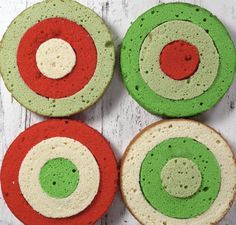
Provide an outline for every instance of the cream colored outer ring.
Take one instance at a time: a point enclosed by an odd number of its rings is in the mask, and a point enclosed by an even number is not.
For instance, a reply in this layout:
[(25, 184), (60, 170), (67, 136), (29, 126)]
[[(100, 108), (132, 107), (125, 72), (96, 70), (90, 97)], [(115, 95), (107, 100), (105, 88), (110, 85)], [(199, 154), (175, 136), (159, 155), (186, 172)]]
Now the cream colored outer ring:
[[(191, 99), (204, 93), (212, 84), (217, 76), (219, 64), (219, 56), (216, 48), (211, 38), (204, 29), (190, 22), (177, 20), (179, 21), (170, 21), (162, 24), (151, 31), (144, 41), (141, 48), (139, 58), (140, 72), (143, 79), (152, 90), (159, 95), (166, 98), (176, 100)], [(159, 59), (162, 50), (167, 44), (177, 40), (184, 40), (196, 46), (199, 52), (200, 62), (197, 71), (189, 79), (181, 80), (174, 80), (167, 76), (160, 68)]]
[[(69, 217), (79, 213), (89, 206), (96, 195), (98, 191), (100, 178), (100, 174), (98, 165), (94, 157), (87, 147), (75, 140), (64, 137), (57, 137), (44, 140), (36, 145), (28, 152), (21, 165), (19, 173), (19, 183), (21, 191), (24, 197), (33, 209), (46, 217), (55, 218), (60, 218)], [(58, 157), (62, 157), (73, 162), (79, 171), (80, 175), (79, 183), (75, 191), (70, 196), (61, 199), (53, 198), (46, 194), (43, 190), (40, 184), (39, 179), (40, 170), (47, 161)]]
[[(170, 225), (209, 225), (215, 223), (221, 219), (227, 211), (233, 198), (234, 198), (236, 185), (236, 167), (231, 149), (223, 138), (213, 130), (203, 124), (189, 120), (167, 120), (151, 126), (134, 139), (129, 146), (126, 151), (121, 168), (121, 188), (124, 199), (128, 207), (134, 215), (142, 224), (149, 225), (157, 225), (161, 224)], [(177, 219), (166, 216), (154, 209), (146, 200), (141, 190), (139, 182), (139, 177), (141, 165), (148, 152), (163, 141), (175, 137), (190, 137), (207, 146), (212, 151), (220, 166), (221, 170), (221, 185), (219, 193), (217, 197), (209, 209), (202, 214), (194, 218), (184, 219)]]

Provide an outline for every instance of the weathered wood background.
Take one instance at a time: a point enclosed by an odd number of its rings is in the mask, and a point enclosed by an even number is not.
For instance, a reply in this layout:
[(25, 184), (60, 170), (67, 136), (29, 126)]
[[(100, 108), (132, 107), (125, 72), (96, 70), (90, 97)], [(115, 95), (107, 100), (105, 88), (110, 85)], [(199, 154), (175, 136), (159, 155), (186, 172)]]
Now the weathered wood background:
[[(87, 123), (99, 131), (110, 141), (118, 160), (120, 159), (124, 150), (136, 133), (146, 126), (162, 118), (150, 114), (140, 107), (127, 93), (121, 80), (119, 69), (119, 62), (117, 60), (116, 69), (112, 83), (101, 100), (94, 106), (82, 113), (73, 117), (73, 119), (79, 119)], [(131, 23), (139, 15), (151, 7), (162, 2), (169, 2), (171, 1), (145, 0), (78, 0), (83, 4), (97, 12), (107, 23), (113, 33), (117, 51), (117, 59), (119, 54), (119, 47), (123, 37)], [(28, 111), (14, 100), (6, 89), (1, 79), (0, 81), (0, 163), (9, 145), (18, 134), (33, 124), (46, 119)], [(213, 127), (223, 134), (223, 135), (236, 150), (236, 81), (234, 84), (221, 102), (211, 110), (193, 119), (201, 121)], [(185, 2), (197, 4), (208, 9), (218, 16), (228, 28), (235, 41), (236, 39), (236, 0), (190, 0)], [(121, 200), (119, 192), (111, 208), (107, 213), (96, 225), (135, 225), (139, 224), (131, 215), (125, 207)], [(37, 0), (0, 0), (0, 38), (14, 17), (27, 7), (39, 1)], [(0, 193), (0, 225), (19, 225), (21, 224), (8, 209)], [(231, 210), (222, 221), (220, 225), (236, 225), (236, 203)]]

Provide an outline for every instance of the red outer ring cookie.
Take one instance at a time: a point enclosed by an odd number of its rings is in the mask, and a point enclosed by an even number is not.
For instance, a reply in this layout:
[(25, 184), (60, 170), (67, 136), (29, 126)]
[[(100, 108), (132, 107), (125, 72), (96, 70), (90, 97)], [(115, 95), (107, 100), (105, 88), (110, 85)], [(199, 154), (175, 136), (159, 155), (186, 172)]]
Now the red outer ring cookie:
[(186, 79), (190, 77), (195, 73), (198, 68), (200, 60), (199, 55), (199, 53), (197, 47), (185, 41), (181, 40), (177, 40), (172, 42), (168, 44), (163, 48), (161, 53), (160, 56), (160, 66), (162, 70), (166, 75), (175, 80), (181, 80)]
[[(37, 124), (31, 127), (19, 135), (11, 145), (6, 154), (3, 161), (1, 173), (1, 183), (3, 195), (8, 206), (18, 219), (19, 218), (25, 225), (69, 225), (86, 225), (95, 223), (107, 210), (112, 202), (116, 191), (118, 175), (117, 172), (117, 166), (114, 154), (109, 144), (101, 134), (92, 128), (81, 122), (69, 120), (49, 120)], [(66, 137), (74, 139), (80, 142), (90, 150), (98, 163), (100, 171), (100, 184), (98, 192), (90, 206), (80, 213), (71, 217), (59, 219), (47, 218), (35, 211), (31, 207), (24, 198), (21, 192), (18, 181), (18, 175), (21, 164), (24, 158), (30, 149), (42, 140), (53, 137)]]
[[(42, 96), (52, 98), (61, 98), (70, 96), (80, 91), (90, 80), (95, 72), (97, 61), (97, 53), (95, 44), (89, 33), (80, 25), (65, 18), (48, 18), (36, 24), (26, 31), (19, 44), (17, 54), (17, 65), (22, 78), (31, 90)], [(41, 44), (51, 38), (60, 38), (68, 42), (74, 50), (76, 54), (76, 64), (71, 73), (64, 77), (56, 80), (48, 78), (41, 73), (38, 68), (36, 62), (36, 54), (37, 50)]]

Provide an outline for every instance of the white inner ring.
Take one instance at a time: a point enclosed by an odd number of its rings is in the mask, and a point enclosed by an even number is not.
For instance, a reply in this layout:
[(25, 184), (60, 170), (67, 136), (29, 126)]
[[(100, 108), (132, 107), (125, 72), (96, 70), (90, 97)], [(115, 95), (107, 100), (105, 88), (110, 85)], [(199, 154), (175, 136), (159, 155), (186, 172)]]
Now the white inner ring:
[[(121, 188), (125, 199), (128, 206), (137, 219), (143, 224), (148, 225), (158, 224), (177, 225), (208, 225), (213, 224), (220, 220), (228, 209), (231, 202), (234, 196), (236, 181), (236, 168), (231, 149), (221, 136), (203, 124), (189, 120), (168, 120), (149, 128), (136, 138), (126, 150), (126, 156), (121, 169)], [(163, 141), (171, 138), (175, 138), (177, 137), (190, 137), (207, 146), (212, 151), (220, 166), (221, 170), (221, 186), (217, 197), (209, 209), (202, 214), (194, 218), (184, 219), (177, 219), (166, 216), (153, 208), (147, 201), (144, 196), (140, 187), (139, 178), (141, 165), (148, 152)]]
[(76, 55), (73, 49), (69, 43), (61, 39), (57, 38), (53, 38), (48, 40), (41, 44), (37, 50), (36, 55), (36, 60), (37, 66), (41, 73), (45, 76), (52, 79), (59, 79), (65, 76), (71, 72), (74, 67), (76, 63)]
[[(95, 158), (86, 146), (75, 140), (64, 137), (56, 137), (54, 138), (50, 138), (43, 141), (34, 146), (27, 154), (22, 162), (19, 173), (19, 183), (21, 191), (24, 197), (33, 209), (46, 217), (57, 218), (69, 217), (79, 213), (89, 206), (96, 195), (99, 187), (100, 175), (99, 168)], [(40, 184), (39, 177), (41, 169), (47, 161), (53, 159), (61, 157), (70, 160), (77, 168), (79, 170), (80, 178), (77, 188), (72, 194), (65, 198), (60, 199), (51, 197), (46, 193), (43, 190)]]

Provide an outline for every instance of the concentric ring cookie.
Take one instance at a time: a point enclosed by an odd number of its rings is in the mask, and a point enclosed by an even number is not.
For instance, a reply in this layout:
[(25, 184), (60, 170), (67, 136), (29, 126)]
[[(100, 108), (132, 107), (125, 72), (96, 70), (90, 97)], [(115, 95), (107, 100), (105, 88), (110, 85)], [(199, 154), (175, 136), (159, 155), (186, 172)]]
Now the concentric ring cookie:
[(103, 138), (101, 134), (79, 121), (65, 120), (49, 120), (37, 124), (31, 127), (19, 135), (11, 145), (8, 150), (4, 158), (1, 171), (1, 183), (3, 195), (8, 206), (15, 216), (25, 224), (40, 224), (45, 225), (62, 224), (94, 224), (108, 209), (115, 195), (117, 184), (117, 167), (115, 158), (111, 148), (107, 141)]
[(114, 47), (112, 37), (108, 29), (100, 17), (91, 10), (75, 1), (49, 0), (36, 4), (22, 12), (10, 25), (5, 33), (1, 43), (0, 56), (0, 68), (3, 79), (8, 89), (17, 101), (30, 110), (42, 115), (54, 117), (60, 117), (74, 114), (86, 109), (93, 104), (102, 96), (112, 77), (113, 73), (115, 58)]
[(236, 188), (236, 166), (233, 153), (228, 144), (216, 131), (209, 127), (198, 122), (189, 120), (180, 119), (178, 120), (164, 120), (153, 124), (149, 126), (142, 131), (135, 137), (126, 150), (121, 163), (121, 175), (120, 173), (122, 195), (126, 205), (138, 221), (142, 224), (148, 225), (155, 224), (178, 225), (208, 225), (217, 223), (228, 211), (235, 196)]
[(126, 34), (122, 44), (121, 55), (121, 70), (124, 82), (131, 96), (143, 107), (151, 113), (172, 117), (179, 117), (192, 116), (205, 111), (213, 107), (224, 95), (232, 84), (235, 70), (236, 60), (235, 48), (228, 32), (222, 23), (208, 11), (198, 6), (184, 3), (170, 3), (166, 4), (161, 4), (149, 10), (139, 17), (131, 26)]

